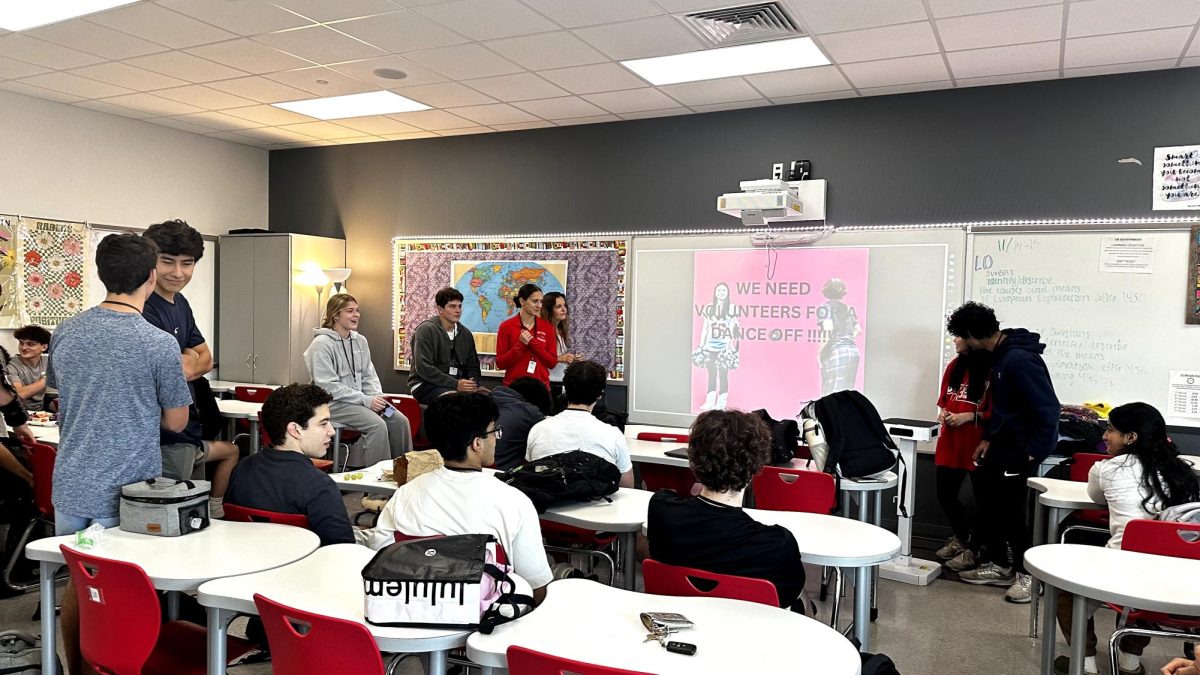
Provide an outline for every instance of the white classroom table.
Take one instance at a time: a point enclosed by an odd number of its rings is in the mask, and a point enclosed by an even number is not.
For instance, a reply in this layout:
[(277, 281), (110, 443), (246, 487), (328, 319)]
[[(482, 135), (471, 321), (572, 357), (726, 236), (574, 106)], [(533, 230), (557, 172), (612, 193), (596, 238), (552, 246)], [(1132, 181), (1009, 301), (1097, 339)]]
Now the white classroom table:
[[(1107, 507), (1092, 500), (1087, 493), (1087, 483), (1083, 482), (1041, 477), (1032, 477), (1027, 480), (1027, 486), (1038, 494), (1035, 504), (1031, 546), (1059, 543), (1059, 526), (1063, 519), (1073, 511), (1079, 509), (1101, 510)], [(1039, 581), (1035, 576), (1031, 583), (1031, 602), (1028, 637), (1036, 637), (1039, 617)]]
[[(662, 675), (722, 675), (747, 672), (816, 673), (823, 675), (859, 675), (861, 660), (852, 644), (826, 625), (788, 610), (744, 601), (713, 598), (658, 596), (628, 591), (585, 580), (569, 579), (550, 583), (546, 599), (533, 613), (496, 628), (492, 634), (473, 633), (467, 640), (467, 658), (483, 667), (484, 675), (507, 667), (506, 649), (513, 644), (579, 661)], [(647, 632), (640, 620), (641, 612), (671, 612), (684, 614), (696, 627), (673, 634), (668, 639), (697, 645), (694, 657), (669, 653), (656, 641), (644, 642)], [(563, 626), (587, 627), (564, 632)]]
[[(429, 673), (445, 675), (447, 650), (463, 647), (472, 630), (409, 628), (376, 626), (365, 622), (364, 614), (364, 594), (361, 570), (378, 552), (357, 544), (336, 544), (323, 547), (297, 562), (273, 569), (243, 576), (219, 578), (202, 584), (198, 590), (198, 602), (207, 608), (209, 634), (216, 632), (220, 643), (224, 645), (229, 623), (237, 613), (258, 615), (253, 597), (256, 593), (288, 606), (314, 613), (355, 622), (365, 626), (375, 639), (380, 651), (392, 653), (429, 653)], [(528, 583), (513, 574), (517, 593), (531, 594)]]
[[(307, 529), (267, 523), (243, 523), (214, 520), (206, 530), (178, 537), (160, 537), (126, 532), (115, 528), (106, 529), (99, 544), (85, 553), (136, 564), (143, 569), (156, 589), (166, 591), (192, 591), (210, 579), (253, 573), (289, 564), (305, 557), (319, 547), (319, 537)], [(25, 557), (40, 562), (40, 584), (42, 643), (43, 647), (42, 670), (47, 673), (55, 673), (56, 622), (54, 572), (65, 561), (59, 545), (65, 544), (74, 549), (74, 534), (41, 539), (27, 544)], [(214, 630), (208, 634), (208, 675), (222, 675), (225, 671), (225, 641), (216, 642)]]
[(1086, 621), (1099, 602), (1110, 602), (1139, 609), (1191, 616), (1200, 615), (1200, 584), (1185, 582), (1200, 575), (1200, 561), (1188, 559), (1146, 554), (1103, 547), (1069, 544), (1050, 544), (1033, 547), (1025, 554), (1025, 565), (1034, 578), (1042, 581), (1045, 587), (1044, 612), (1041, 643), (1041, 674), (1052, 675), (1056, 638), (1056, 597), (1058, 589), (1074, 594), (1071, 634), (1071, 675), (1083, 675)]
[(260, 448), (259, 419), (258, 415), (264, 404), (230, 399), (217, 399), (217, 404), (222, 416), (230, 420), (230, 440), (235, 436), (233, 425), (236, 419), (248, 419), (250, 430), (250, 454), (256, 454)]
[(49, 445), (57, 446), (60, 438), (60, 432), (59, 427), (55, 424), (48, 426), (29, 424), (30, 428), (38, 441)]

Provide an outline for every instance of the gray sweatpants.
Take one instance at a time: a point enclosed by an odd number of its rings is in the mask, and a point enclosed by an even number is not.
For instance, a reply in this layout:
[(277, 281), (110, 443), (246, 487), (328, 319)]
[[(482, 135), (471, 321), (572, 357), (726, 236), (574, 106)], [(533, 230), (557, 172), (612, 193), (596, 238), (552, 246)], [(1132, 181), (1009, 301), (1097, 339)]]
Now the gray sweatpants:
[(413, 449), (410, 426), (406, 417), (397, 411), (389, 418), (382, 417), (365, 406), (338, 401), (330, 403), (332, 421), (345, 427), (361, 432), (363, 436), (362, 445), (366, 464), (370, 466), (384, 460), (397, 457)]

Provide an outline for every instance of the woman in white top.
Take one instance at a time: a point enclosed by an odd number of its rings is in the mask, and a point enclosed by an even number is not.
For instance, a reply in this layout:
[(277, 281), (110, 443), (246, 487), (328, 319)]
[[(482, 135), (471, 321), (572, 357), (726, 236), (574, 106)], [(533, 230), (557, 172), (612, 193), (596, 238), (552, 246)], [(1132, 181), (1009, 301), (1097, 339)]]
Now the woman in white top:
[[(1109, 424), (1103, 438), (1110, 459), (1098, 462), (1089, 471), (1088, 495), (1099, 504), (1107, 504), (1110, 516), (1110, 537), (1107, 547), (1120, 548), (1125, 525), (1132, 519), (1153, 519), (1165, 508), (1200, 500), (1200, 485), (1190, 466), (1179, 458), (1177, 448), (1167, 435), (1164, 418), (1155, 408), (1145, 403), (1137, 402), (1116, 407), (1109, 413)], [(1139, 658), (1150, 638), (1130, 635), (1121, 642), (1119, 657), (1120, 675), (1146, 673)], [(1064, 592), (1058, 596), (1058, 618), (1060, 628), (1069, 641), (1072, 612), (1072, 595)], [(1098, 673), (1095, 661), (1096, 639), (1093, 620), (1089, 618), (1084, 673)], [(1069, 659), (1064, 656), (1055, 660), (1055, 672), (1069, 672)]]
[(549, 371), (552, 395), (556, 397), (561, 391), (561, 385), (567, 366), (575, 361), (583, 359), (583, 354), (570, 352), (569, 323), (569, 306), (566, 298), (561, 292), (550, 292), (543, 295), (542, 312), (542, 317), (553, 326), (557, 339), (558, 364)]

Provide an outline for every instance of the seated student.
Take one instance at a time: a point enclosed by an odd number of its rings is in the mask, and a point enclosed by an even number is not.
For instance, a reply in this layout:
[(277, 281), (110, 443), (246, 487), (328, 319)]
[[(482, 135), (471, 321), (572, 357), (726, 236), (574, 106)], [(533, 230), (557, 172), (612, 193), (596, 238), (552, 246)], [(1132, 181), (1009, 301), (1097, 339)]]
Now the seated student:
[(50, 332), (39, 325), (26, 325), (14, 331), (13, 336), (18, 342), (18, 358), (11, 359), (4, 368), (9, 380), (16, 390), (27, 411), (47, 411), (44, 400), (46, 392), (46, 374), (49, 363), (48, 351), (51, 338)]
[(463, 294), (452, 287), (440, 289), (435, 296), (438, 314), (418, 325), (411, 337), (412, 365), (408, 380), (410, 392), (422, 404), (427, 405), (440, 396), (454, 391), (471, 392), (477, 390), (481, 369), (473, 336), (470, 330), (461, 325)]
[(525, 458), (528, 434), (532, 427), (543, 420), (550, 413), (551, 405), (549, 393), (541, 382), (531, 377), (524, 377), (516, 380), (508, 386), (497, 387), (490, 392), (499, 409), (498, 425), (505, 430), (502, 437), (497, 440), (495, 453), (496, 459), (496, 468), (506, 471), (523, 463)]
[(526, 458), (530, 461), (572, 450), (580, 450), (603, 458), (614, 464), (622, 473), (620, 487), (633, 487), (632, 466), (624, 433), (617, 427), (604, 423), (592, 415), (593, 409), (604, 393), (607, 374), (603, 366), (587, 359), (570, 364), (566, 370), (563, 382), (568, 405), (564, 411), (533, 426), (528, 435)]
[(321, 328), (314, 329), (314, 339), (303, 356), (314, 384), (329, 392), (334, 399), (330, 406), (333, 421), (362, 433), (363, 450), (366, 464), (370, 465), (405, 454), (413, 448), (410, 426), (406, 417), (390, 406), (383, 393), (366, 338), (357, 331), (360, 318), (359, 306), (354, 296), (342, 293), (329, 297)]
[(771, 441), (766, 426), (755, 416), (735, 410), (714, 410), (701, 413), (691, 426), (688, 450), (690, 467), (703, 487), (697, 497), (683, 497), (662, 489), (650, 499), (647, 523), (650, 558), (663, 563), (699, 569), (714, 573), (766, 579), (774, 584), (782, 606), (804, 614), (801, 598), (805, 577), (797, 542), (791, 532), (780, 526), (768, 526), (754, 520), (741, 509), (743, 492), (752, 478), (769, 459)]
[(552, 576), (542, 542), (539, 518), (531, 501), (520, 491), (496, 479), (481, 468), (493, 462), (496, 437), (502, 435), (502, 429), (497, 425), (498, 409), (490, 397), (481, 393), (455, 393), (437, 398), (425, 411), (426, 436), (442, 455), (445, 464), (442, 468), (419, 476), (397, 489), (382, 511), (376, 528), (354, 532), (359, 543), (377, 549), (392, 543), (397, 532), (412, 536), (471, 534), (491, 534), (497, 538), (516, 574), (525, 579), (533, 589), (535, 601), (540, 603)]
[[(1107, 504), (1110, 516), (1110, 538), (1106, 546), (1120, 549), (1125, 525), (1132, 519), (1153, 519), (1165, 508), (1200, 500), (1200, 485), (1190, 466), (1179, 458), (1177, 448), (1167, 436), (1164, 418), (1155, 408), (1145, 403), (1136, 402), (1116, 407), (1109, 414), (1109, 424), (1103, 438), (1108, 454), (1113, 458), (1093, 464), (1088, 477), (1088, 496), (1098, 503)], [(1139, 658), (1150, 638), (1133, 634), (1123, 639), (1119, 648), (1118, 662), (1121, 675), (1146, 672)], [(1058, 594), (1057, 615), (1059, 625), (1069, 644), (1072, 618), (1072, 594), (1062, 591)], [(1095, 621), (1089, 617), (1084, 673), (1097, 673)], [(1060, 655), (1054, 662), (1055, 673), (1069, 673), (1069, 657)]]
[(262, 422), (264, 429), (274, 445), (244, 459), (233, 471), (225, 502), (229, 504), (281, 513), (302, 514), (308, 518), (309, 528), (320, 537), (321, 545), (355, 542), (353, 530), (338, 488), (331, 478), (313, 465), (310, 458), (323, 457), (335, 432), (330, 420), (329, 404), (333, 397), (315, 385), (291, 384), (274, 390), (262, 406)]

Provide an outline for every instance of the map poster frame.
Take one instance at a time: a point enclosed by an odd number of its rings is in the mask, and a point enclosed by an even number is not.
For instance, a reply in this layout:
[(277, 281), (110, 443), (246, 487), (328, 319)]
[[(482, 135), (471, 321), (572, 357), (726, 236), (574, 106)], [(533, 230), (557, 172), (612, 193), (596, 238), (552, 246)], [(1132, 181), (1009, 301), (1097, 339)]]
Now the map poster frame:
[[(467, 282), (464, 277), (482, 267), (491, 266), (497, 273), (501, 271), (501, 265), (508, 267), (524, 267), (543, 270), (554, 278), (555, 285), (539, 284), (544, 293), (559, 291), (568, 297), (569, 260), (529, 260), (516, 261), (474, 260), (454, 260), (450, 262), (448, 285), (457, 288), (464, 296), (464, 309), (461, 321), (463, 326), (471, 330), (478, 354), (495, 355), (498, 332), (485, 327), (488, 315), (492, 311), (500, 311), (496, 304), (504, 303), (505, 319), (516, 314), (512, 300), (526, 281), (537, 283), (539, 276), (523, 275), (521, 269), (515, 272), (511, 283), (497, 282), (498, 297), (489, 298), (472, 293), (470, 287), (478, 285), (491, 286), (491, 278), (478, 278)], [(484, 303), (492, 300), (491, 304), (478, 306), (479, 318), (470, 303), (476, 302)]]

